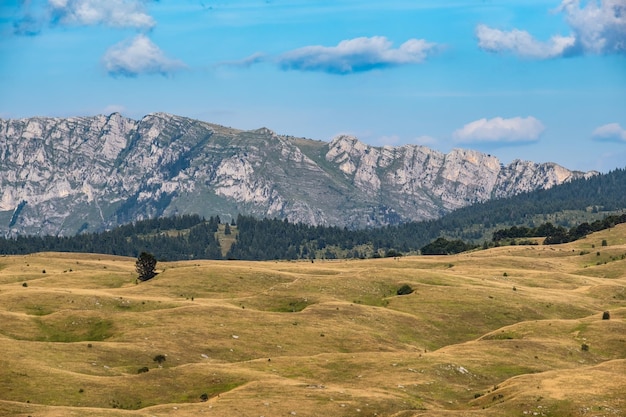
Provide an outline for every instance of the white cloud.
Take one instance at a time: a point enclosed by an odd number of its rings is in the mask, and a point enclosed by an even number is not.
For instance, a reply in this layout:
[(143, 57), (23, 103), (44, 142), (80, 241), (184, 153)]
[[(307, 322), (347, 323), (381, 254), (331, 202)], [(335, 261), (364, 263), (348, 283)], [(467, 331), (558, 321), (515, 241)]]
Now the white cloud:
[(64, 24), (89, 25), (95, 25), (102, 24), (115, 27), (146, 28), (152, 28), (156, 24), (153, 18), (145, 12), (145, 0), (49, 0), (48, 3), (52, 13), (54, 21)]
[(435, 47), (435, 44), (427, 42), (421, 39), (411, 39), (394, 49), (391, 41), (381, 36), (361, 37), (342, 41), (336, 46), (329, 47), (323, 46), (308, 46), (285, 53), (278, 58), (279, 65), (285, 70), (319, 71), (340, 74), (345, 74), (395, 66), (422, 63)]
[(528, 117), (524, 118), (518, 117), (506, 119), (499, 117), (488, 120), (484, 118), (467, 124), (453, 133), (454, 139), (459, 143), (504, 143), (508, 144), (517, 143), (525, 143), (537, 141), (540, 135), (545, 129), (544, 125), (540, 121), (533, 117)]
[(626, 53), (626, 2), (622, 0), (599, 0), (589, 0), (584, 7), (580, 8), (580, 0), (564, 0), (559, 10), (565, 13), (567, 22), (575, 33), (578, 48), (583, 52), (599, 54), (608, 53)]
[(185, 68), (185, 64), (180, 61), (167, 58), (161, 49), (152, 42), (149, 38), (142, 34), (140, 34), (129, 40), (123, 41), (113, 46), (107, 50), (103, 58), (103, 64), (107, 72), (112, 75), (135, 76), (143, 73), (147, 73), (167, 75), (181, 69)]
[(551, 58), (562, 56), (567, 49), (573, 47), (577, 40), (573, 37), (554, 36), (547, 42), (540, 42), (527, 32), (515, 29), (507, 32), (491, 28), (485, 25), (479, 25), (476, 30), (480, 48), (490, 52), (511, 52), (522, 57), (528, 58), (541, 59)]
[(626, 129), (622, 128), (618, 123), (611, 123), (599, 127), (594, 130), (592, 134), (592, 137), (597, 140), (612, 141), (622, 142), (626, 142)]
[(626, 53), (626, 0), (590, 0), (581, 6), (581, 0), (564, 0), (556, 11), (564, 14), (564, 18), (572, 31), (568, 36), (554, 35), (549, 41), (543, 42), (536, 39), (528, 32), (516, 29), (509, 31), (504, 31), (492, 28), (482, 24), (477, 26), (476, 31), (479, 47), (489, 52), (509, 52), (525, 58), (544, 59), (583, 54), (601, 54)]

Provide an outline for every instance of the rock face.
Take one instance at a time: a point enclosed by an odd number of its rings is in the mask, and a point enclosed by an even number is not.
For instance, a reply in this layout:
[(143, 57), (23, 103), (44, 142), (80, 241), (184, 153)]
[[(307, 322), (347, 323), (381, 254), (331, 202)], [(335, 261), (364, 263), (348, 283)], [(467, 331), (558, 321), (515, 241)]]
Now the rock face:
[(521, 192), (550, 187), (591, 173), (572, 172), (555, 164), (537, 164), (520, 160), (503, 167), (496, 158), (474, 151), (456, 149), (446, 155), (422, 146), (371, 147), (350, 136), (339, 136), (330, 143), (277, 135), (268, 129), (242, 131), (162, 113), (150, 114), (137, 122), (115, 113), (109, 116), (0, 120), (0, 232), (4, 235), (29, 234), (71, 235), (78, 232), (102, 230), (120, 224), (155, 216), (192, 213), (229, 219), (239, 213), (281, 218), (313, 224), (346, 226), (352, 228), (393, 224), (403, 221), (433, 219), (457, 208), (492, 198), (507, 197)]

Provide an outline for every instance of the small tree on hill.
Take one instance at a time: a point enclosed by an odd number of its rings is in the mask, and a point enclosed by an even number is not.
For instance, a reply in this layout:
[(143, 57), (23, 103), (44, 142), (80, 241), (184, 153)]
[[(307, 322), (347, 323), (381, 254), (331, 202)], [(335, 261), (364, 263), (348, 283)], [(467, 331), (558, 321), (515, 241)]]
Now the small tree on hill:
[(157, 262), (155, 258), (152, 254), (146, 252), (142, 252), (139, 256), (136, 262), (136, 270), (139, 275), (139, 280), (146, 281), (152, 278), (156, 275), (155, 268)]
[(226, 235), (231, 235), (232, 232), (231, 231), (230, 225), (227, 223), (225, 224), (224, 233)]
[(412, 293), (414, 291), (410, 285), (406, 284), (403, 284), (397, 291), (397, 295), (408, 295)]

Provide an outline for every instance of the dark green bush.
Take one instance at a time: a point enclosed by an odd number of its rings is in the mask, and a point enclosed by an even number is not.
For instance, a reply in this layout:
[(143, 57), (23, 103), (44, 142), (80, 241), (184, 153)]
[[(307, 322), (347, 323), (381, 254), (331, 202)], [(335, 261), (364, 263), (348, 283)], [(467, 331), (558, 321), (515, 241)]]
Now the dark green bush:
[(397, 291), (397, 295), (407, 295), (413, 293), (414, 291), (410, 285), (406, 284), (403, 284)]

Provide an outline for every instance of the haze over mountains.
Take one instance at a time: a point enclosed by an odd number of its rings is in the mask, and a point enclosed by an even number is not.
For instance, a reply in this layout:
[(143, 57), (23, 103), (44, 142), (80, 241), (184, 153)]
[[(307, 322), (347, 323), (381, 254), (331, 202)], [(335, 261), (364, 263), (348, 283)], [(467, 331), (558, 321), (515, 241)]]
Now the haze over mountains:
[(547, 188), (575, 179), (596, 174), (572, 171), (553, 163), (537, 163), (517, 160), (505, 166), (496, 157), (475, 151), (456, 149), (446, 155), (423, 146), (371, 147), (350, 136), (337, 136), (331, 143), (278, 135), (266, 128), (244, 131), (158, 112), (135, 121), (114, 113), (108, 116), (65, 118), (34, 118), (0, 121), (0, 230), (4, 235), (27, 234), (69, 235), (85, 231), (97, 231), (132, 221), (163, 215), (195, 213), (206, 216), (219, 215), (225, 220), (240, 213), (264, 217), (286, 218), (290, 221), (357, 228), (395, 224), (406, 221), (433, 219), (458, 208), (495, 198), (509, 197), (527, 191)]

